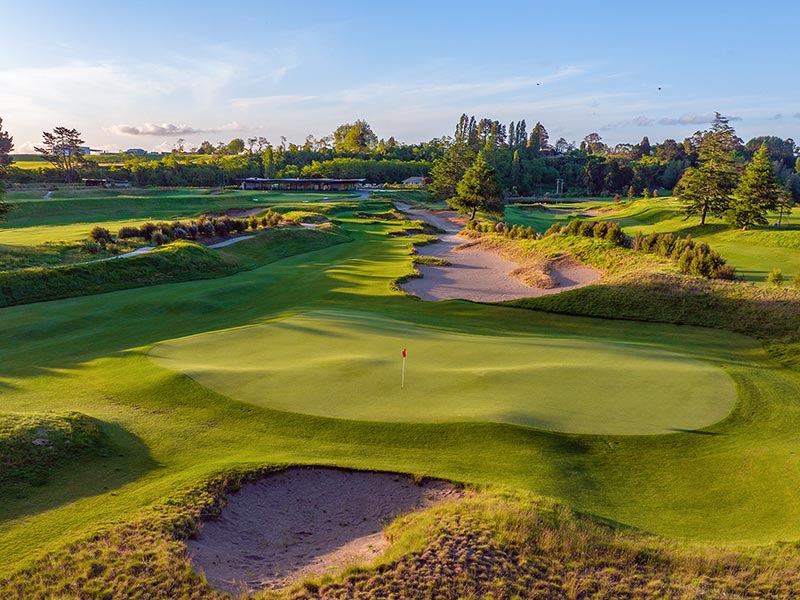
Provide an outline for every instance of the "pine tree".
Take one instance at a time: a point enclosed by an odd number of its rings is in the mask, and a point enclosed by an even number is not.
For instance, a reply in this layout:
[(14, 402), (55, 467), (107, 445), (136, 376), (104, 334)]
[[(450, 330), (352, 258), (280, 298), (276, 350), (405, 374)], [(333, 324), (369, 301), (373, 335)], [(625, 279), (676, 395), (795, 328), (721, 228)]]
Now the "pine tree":
[(444, 155), (436, 160), (431, 171), (432, 182), (429, 189), (437, 201), (448, 201), (456, 196), (458, 185), (467, 170), (474, 161), (475, 153), (466, 141), (468, 135), (466, 131), (462, 141), (457, 141), (446, 151)]
[(487, 161), (482, 151), (476, 158), (472, 165), (466, 171), (457, 186), (457, 195), (448, 200), (448, 205), (462, 213), (470, 213), (470, 220), (474, 220), (476, 213), (479, 209), (492, 214), (502, 214), (503, 208), (502, 203), (503, 195), (497, 171)]
[(778, 209), (779, 213), (777, 226), (781, 228), (783, 216), (791, 214), (794, 201), (791, 189), (788, 184), (781, 191), (778, 200)]
[(14, 149), (13, 138), (8, 133), (2, 130), (2, 118), (0, 118), (0, 221), (4, 220), (11, 207), (4, 201), (5, 185), (5, 180), (8, 166), (12, 163), (12, 159), (9, 153)]
[(772, 167), (766, 144), (762, 144), (747, 166), (732, 199), (727, 217), (731, 224), (742, 229), (755, 225), (764, 225), (768, 223), (766, 216), (767, 212), (777, 209), (780, 192), (780, 187)]
[(85, 142), (81, 138), (81, 133), (74, 129), (58, 126), (51, 132), (43, 132), (43, 146), (33, 148), (41, 155), (43, 159), (51, 163), (62, 174), (66, 183), (70, 183), (78, 176), (80, 168), (85, 162), (82, 146)]
[(676, 186), (678, 198), (683, 204), (683, 211), (688, 216), (700, 214), (701, 219), (700, 224), (704, 226), (707, 215), (722, 216), (728, 210), (730, 202), (729, 197), (736, 187), (738, 176), (736, 168), (736, 149), (742, 144), (725, 117), (717, 113), (711, 130), (704, 133), (699, 144), (699, 166), (688, 168)]

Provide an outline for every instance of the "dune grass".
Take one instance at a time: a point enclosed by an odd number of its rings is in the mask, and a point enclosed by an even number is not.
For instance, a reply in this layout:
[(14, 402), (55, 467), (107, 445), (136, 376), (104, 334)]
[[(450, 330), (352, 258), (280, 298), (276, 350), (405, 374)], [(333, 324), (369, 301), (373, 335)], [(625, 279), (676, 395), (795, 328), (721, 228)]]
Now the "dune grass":
[[(705, 328), (582, 318), (458, 301), (425, 304), (392, 291), (389, 283), (410, 270), (409, 240), (386, 235), (402, 226), (399, 222), (355, 217), (358, 211), (387, 212), (388, 204), (374, 201), (335, 218), (352, 241), (279, 260), (223, 278), (163, 285), (2, 309), (0, 324), (0, 385), (3, 391), (3, 409), (22, 413), (78, 410), (100, 421), (108, 440), (109, 454), (52, 472), (47, 483), (22, 497), (0, 497), (0, 576), (7, 575), (50, 551), (133, 519), (146, 509), (227, 469), (276, 464), (321, 464), (422, 474), (482, 485), (493, 485), (550, 496), (604, 520), (683, 540), (759, 544), (800, 538), (800, 471), (794, 450), (800, 425), (800, 374), (777, 365), (753, 338)], [(722, 367), (735, 386), (737, 401), (728, 417), (710, 426), (662, 435), (624, 435), (563, 433), (509, 423), (469, 422), (379, 422), (299, 414), (233, 398), (229, 390), (215, 391), (174, 370), (158, 366), (147, 354), (160, 341), (252, 325), (268, 329), (278, 322), (293, 323), (292, 316), (319, 312), (375, 315), (387, 329), (397, 322), (448, 345), (431, 367), (479, 339), (533, 339), (533, 345), (559, 339), (595, 347), (608, 358), (602, 366), (623, 371), (630, 355), (611, 357), (607, 350), (618, 345), (712, 365), (710, 374)], [(264, 393), (279, 399), (311, 375), (303, 371), (291, 379), (262, 378)], [(391, 361), (398, 361), (401, 347), (381, 330), (365, 332), (366, 351), (392, 347)], [(225, 248), (256, 263), (263, 259), (248, 241)], [(647, 399), (663, 382), (642, 378), (640, 395)], [(330, 339), (300, 348), (311, 356), (324, 354)], [(596, 397), (612, 396), (614, 391), (597, 384)], [(532, 386), (535, 395), (553, 383)], [(577, 380), (586, 371), (574, 370), (568, 376)], [(492, 397), (504, 394), (503, 381)]]

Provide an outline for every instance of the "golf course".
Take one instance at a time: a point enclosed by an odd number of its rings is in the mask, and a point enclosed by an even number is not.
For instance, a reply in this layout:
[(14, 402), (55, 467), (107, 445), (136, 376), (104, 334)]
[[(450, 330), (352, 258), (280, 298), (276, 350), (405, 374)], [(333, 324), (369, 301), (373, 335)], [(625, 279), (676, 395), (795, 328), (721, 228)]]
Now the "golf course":
[[(85, 414), (100, 432), (82, 447), (68, 445), (33, 478), (25, 465), (6, 478), (0, 495), (0, 589), (4, 597), (101, 597), (104, 589), (112, 597), (141, 574), (150, 589), (178, 597), (219, 597), (188, 565), (185, 541), (239, 483), (288, 466), (317, 466), (396, 473), (451, 482), (468, 490), (468, 497), (411, 517), (391, 535), (398, 540), (380, 564), (393, 565), (423, 548), (452, 520), (486, 534), (491, 546), (516, 540), (500, 523), (519, 523), (579, 532), (607, 548), (636, 547), (641, 556), (669, 546), (688, 563), (714, 555), (765, 557), (800, 539), (800, 374), (764, 348), (769, 341), (724, 328), (558, 314), (559, 310), (454, 300), (426, 302), (403, 292), (395, 283), (413, 274), (412, 259), (431, 241), (419, 221), (403, 216), (392, 202), (399, 198), (425, 209), (423, 192), (366, 195), (225, 191), (217, 194), (190, 190), (58, 193), (44, 200), (24, 191), (0, 231), (0, 244), (39, 252), (44, 244), (82, 240), (96, 224), (115, 231), (152, 220), (192, 219), (208, 213), (253, 207), (314, 217), (328, 227), (309, 228), (287, 222), (277, 228), (253, 230), (251, 238), (214, 251), (194, 242), (177, 242), (226, 266), (210, 276), (197, 273), (114, 291), (5, 306), (0, 321), (0, 411), (14, 420)], [(766, 231), (734, 240), (739, 252), (725, 253), (722, 233), (709, 224), (708, 243), (753, 278), (776, 265), (792, 276), (798, 269), (795, 220), (782, 253), (766, 256), (761, 249), (778, 243)], [(607, 213), (632, 235), (640, 229), (675, 231), (675, 216), (654, 217), (651, 200)], [(505, 217), (540, 230), (583, 213), (534, 212), (511, 207)], [(549, 297), (557, 299), (603, 286), (599, 283)], [(40, 440), (47, 426), (34, 424), (27, 429)], [(0, 429), (0, 439), (14, 440), (11, 426)], [(661, 558), (637, 563), (658, 569)], [(360, 577), (357, 569), (338, 578)]]

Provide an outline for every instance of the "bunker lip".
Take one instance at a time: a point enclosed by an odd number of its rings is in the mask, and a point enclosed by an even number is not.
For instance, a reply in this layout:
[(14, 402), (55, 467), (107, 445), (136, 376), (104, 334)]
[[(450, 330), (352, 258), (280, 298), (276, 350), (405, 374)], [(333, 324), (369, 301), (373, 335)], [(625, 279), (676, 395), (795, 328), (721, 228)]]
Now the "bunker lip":
[(559, 262), (552, 265), (550, 275), (558, 285), (550, 288), (530, 287), (512, 275), (520, 266), (492, 251), (478, 248), (458, 249), (465, 241), (456, 235), (465, 219), (457, 219), (455, 213), (446, 211), (436, 212), (411, 208), (407, 205), (397, 202), (396, 206), (405, 213), (428, 222), (448, 232), (440, 238), (440, 242), (425, 248), (425, 255), (444, 259), (449, 262), (450, 266), (417, 266), (422, 278), (412, 279), (400, 286), (406, 291), (428, 301), (463, 299), (479, 302), (499, 302), (552, 294), (587, 286), (601, 278), (600, 273), (592, 268), (572, 262)]
[(230, 496), (220, 518), (203, 524), (197, 539), (186, 542), (193, 569), (204, 574), (211, 587), (234, 595), (268, 589), (278, 590), (308, 578), (339, 573), (349, 565), (370, 563), (390, 545), (382, 533), (383, 528), (399, 515), (463, 497), (463, 491), (442, 480), (425, 480), (417, 483), (408, 476), (394, 473), (358, 471), (321, 467), (295, 467), (242, 486), (241, 490)]

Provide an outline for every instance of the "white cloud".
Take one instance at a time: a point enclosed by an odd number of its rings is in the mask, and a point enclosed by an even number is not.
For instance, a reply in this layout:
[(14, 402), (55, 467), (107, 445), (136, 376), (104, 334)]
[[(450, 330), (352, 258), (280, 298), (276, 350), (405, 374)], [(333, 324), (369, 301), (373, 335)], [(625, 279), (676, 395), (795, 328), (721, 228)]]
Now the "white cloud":
[[(700, 125), (704, 124), (708, 124), (714, 121), (715, 117), (714, 113), (707, 113), (705, 114), (685, 114), (677, 118), (673, 118), (665, 117), (658, 120), (659, 125), (679, 125), (696, 124)], [(740, 121), (742, 117), (734, 116), (727, 116), (728, 121)]]
[(168, 136), (189, 135), (207, 133), (221, 132), (240, 131), (247, 128), (240, 125), (236, 122), (232, 122), (218, 127), (206, 128), (197, 128), (185, 125), (177, 125), (169, 123), (156, 124), (150, 123), (145, 123), (140, 126), (121, 124), (111, 126), (106, 130), (117, 135), (142, 136)]

